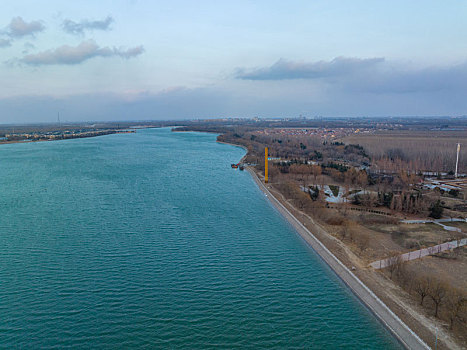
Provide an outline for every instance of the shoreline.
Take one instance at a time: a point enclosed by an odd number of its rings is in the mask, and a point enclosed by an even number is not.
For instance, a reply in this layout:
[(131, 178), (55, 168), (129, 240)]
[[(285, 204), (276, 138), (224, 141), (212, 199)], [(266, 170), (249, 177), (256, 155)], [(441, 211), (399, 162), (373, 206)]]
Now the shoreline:
[(244, 161), (248, 153), (248, 148), (242, 145), (234, 144), (222, 141), (220, 141), (216, 140), (217, 143), (224, 144), (232, 146), (241, 148), (246, 152), (244, 156), (240, 159), (239, 163)]
[(129, 130), (125, 129), (120, 131), (116, 130), (111, 130), (111, 132), (104, 131), (100, 132), (98, 132), (95, 134), (84, 135), (80, 134), (73, 135), (73, 137), (56, 138), (32, 139), (15, 140), (9, 141), (0, 142), (0, 145), (14, 144), (19, 143), (33, 143), (37, 142), (58, 141), (69, 140), (73, 139), (88, 138), (103, 136), (117, 134), (133, 133), (137, 132), (133, 130)]
[[(353, 273), (316, 237), (274, 196), (262, 182), (256, 173), (249, 167), (245, 167), (258, 187), (268, 198), (270, 202), (275, 208), (292, 226), (296, 231), (318, 255), (350, 289), (353, 293), (375, 316), (391, 333), (401, 345), (408, 349), (431, 349), (428, 345), (414, 332), (379, 298)], [(243, 146), (238, 146), (245, 149)]]

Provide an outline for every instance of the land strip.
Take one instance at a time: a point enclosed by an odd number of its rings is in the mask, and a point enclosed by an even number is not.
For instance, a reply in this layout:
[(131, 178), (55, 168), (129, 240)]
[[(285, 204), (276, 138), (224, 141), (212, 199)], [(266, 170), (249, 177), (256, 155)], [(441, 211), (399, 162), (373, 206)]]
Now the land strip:
[(59, 132), (42, 134), (38, 133), (32, 134), (25, 134), (17, 135), (0, 140), (0, 144), (21, 143), (49, 141), (67, 140), (71, 139), (96, 137), (101, 136), (122, 133), (134, 133), (136, 130), (118, 130), (110, 129), (108, 130), (99, 130), (79, 132), (75, 132), (63, 133)]

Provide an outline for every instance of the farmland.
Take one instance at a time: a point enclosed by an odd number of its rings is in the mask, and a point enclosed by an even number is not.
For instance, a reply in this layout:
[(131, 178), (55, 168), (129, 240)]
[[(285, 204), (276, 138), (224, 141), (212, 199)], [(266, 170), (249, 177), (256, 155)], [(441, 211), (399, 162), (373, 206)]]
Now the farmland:
[[(461, 143), (461, 147), (467, 147), (467, 130), (454, 130), (450, 131), (430, 130), (417, 131), (415, 130), (402, 130), (397, 132), (391, 131), (380, 131), (373, 133), (364, 133), (354, 134), (342, 138), (343, 143), (358, 144), (365, 148), (377, 166), (381, 169), (388, 170), (393, 169), (397, 170), (404, 169), (414, 171), (422, 171), (445, 172), (454, 171), (456, 160), (456, 149), (457, 143)], [(461, 156), (459, 160), (459, 172), (467, 172), (467, 156)]]

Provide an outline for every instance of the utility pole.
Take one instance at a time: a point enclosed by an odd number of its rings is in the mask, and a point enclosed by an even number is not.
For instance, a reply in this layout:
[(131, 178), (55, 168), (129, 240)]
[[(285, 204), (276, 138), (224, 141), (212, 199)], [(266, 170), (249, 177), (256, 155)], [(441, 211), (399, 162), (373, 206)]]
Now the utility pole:
[(459, 177), (458, 176), (458, 163), (459, 159), (460, 147), (460, 143), (458, 143), (457, 146), (457, 152), (456, 161), (455, 174), (455, 178)]
[(268, 147), (266, 147), (265, 150), (265, 183), (268, 183)]

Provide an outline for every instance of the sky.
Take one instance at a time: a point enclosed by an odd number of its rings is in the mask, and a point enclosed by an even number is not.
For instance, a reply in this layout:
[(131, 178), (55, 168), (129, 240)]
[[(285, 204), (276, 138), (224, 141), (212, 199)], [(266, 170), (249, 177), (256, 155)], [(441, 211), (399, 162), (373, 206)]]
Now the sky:
[(467, 2), (458, 0), (434, 1), (384, 1), (283, 1), (267, 0), (208, 1), (102, 0), (98, 1), (16, 0), (1, 2), (0, 19), (0, 123), (56, 122), (58, 112), (62, 121), (155, 120), (230, 117), (283, 117), (424, 116), (454, 116), (467, 115)]

